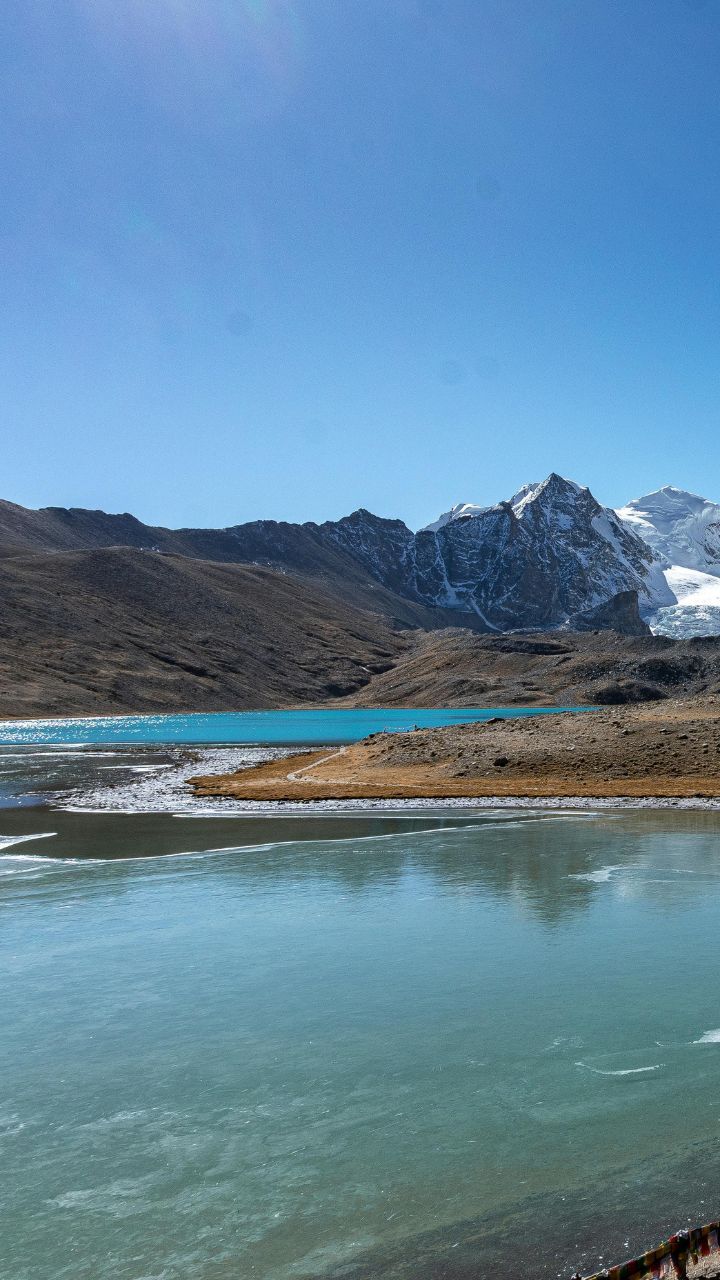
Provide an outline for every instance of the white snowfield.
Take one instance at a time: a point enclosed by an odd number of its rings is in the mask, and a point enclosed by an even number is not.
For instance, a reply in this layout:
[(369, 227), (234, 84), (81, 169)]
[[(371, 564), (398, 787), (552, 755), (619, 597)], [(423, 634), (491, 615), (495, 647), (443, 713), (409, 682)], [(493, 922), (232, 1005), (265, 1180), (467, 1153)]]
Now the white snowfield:
[[(592, 520), (593, 526), (612, 546), (621, 562), (625, 557), (618, 536), (618, 523), (630, 529), (644, 541), (655, 554), (644, 575), (640, 597), (641, 610), (654, 633), (686, 638), (703, 635), (720, 635), (720, 505), (700, 496), (672, 486), (665, 487), (632, 501), (617, 510), (605, 509)], [(436, 532), (453, 521), (472, 519), (490, 509), (470, 503), (459, 503), (425, 528)], [(521, 519), (529, 504), (536, 500), (547, 482), (524, 485), (509, 502), (517, 517)], [(555, 527), (558, 537), (572, 536), (573, 513), (566, 511), (557, 520)], [(578, 494), (586, 492), (580, 485), (573, 485)]]
[(692, 601), (698, 607), (720, 606), (720, 576), (677, 565), (673, 565), (665, 571), (665, 577), (679, 604), (688, 604)]

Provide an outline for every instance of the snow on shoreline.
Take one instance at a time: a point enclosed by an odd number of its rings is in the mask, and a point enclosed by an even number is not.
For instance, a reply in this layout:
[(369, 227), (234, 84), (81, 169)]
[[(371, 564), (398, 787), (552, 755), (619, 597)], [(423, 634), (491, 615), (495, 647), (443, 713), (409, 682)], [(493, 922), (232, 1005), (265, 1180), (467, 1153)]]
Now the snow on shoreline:
[[(170, 813), (182, 810), (196, 812), (198, 803), (187, 783), (189, 778), (211, 774), (225, 774), (268, 761), (297, 753), (297, 749), (241, 746), (213, 748), (183, 746), (176, 748), (163, 747), (159, 752), (165, 760), (133, 774), (131, 778), (115, 782), (97, 778), (95, 782), (67, 792), (55, 807), (70, 811), (161, 813)], [(143, 754), (152, 754), (146, 747)]]

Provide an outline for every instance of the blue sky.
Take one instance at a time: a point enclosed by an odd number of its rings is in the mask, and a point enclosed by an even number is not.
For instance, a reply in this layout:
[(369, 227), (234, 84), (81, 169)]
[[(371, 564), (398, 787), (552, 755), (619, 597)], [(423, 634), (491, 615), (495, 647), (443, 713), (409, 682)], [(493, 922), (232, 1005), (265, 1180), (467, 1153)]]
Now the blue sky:
[(720, 6), (713, 0), (149, 0), (5, 0), (0, 25), (3, 199), (0, 203), (0, 403), (4, 428), (2, 496), (27, 505), (76, 505), (130, 511), (156, 523), (223, 525), (254, 518), (333, 519), (361, 505), (418, 526), (459, 500), (490, 503), (554, 469), (585, 483), (611, 505), (671, 481), (720, 500), (720, 90)]

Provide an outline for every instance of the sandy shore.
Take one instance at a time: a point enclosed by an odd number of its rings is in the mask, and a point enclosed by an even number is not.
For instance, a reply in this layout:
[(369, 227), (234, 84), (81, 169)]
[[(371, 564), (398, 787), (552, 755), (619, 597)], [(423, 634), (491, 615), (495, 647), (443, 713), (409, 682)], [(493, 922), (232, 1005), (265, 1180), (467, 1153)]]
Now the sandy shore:
[(697, 698), (576, 713), (505, 720), (397, 734), (379, 734), (342, 749), (307, 752), (226, 775), (192, 778), (195, 795), (232, 797), (249, 800), (438, 799), (489, 797), (520, 798), (713, 798), (720, 797), (720, 698)]

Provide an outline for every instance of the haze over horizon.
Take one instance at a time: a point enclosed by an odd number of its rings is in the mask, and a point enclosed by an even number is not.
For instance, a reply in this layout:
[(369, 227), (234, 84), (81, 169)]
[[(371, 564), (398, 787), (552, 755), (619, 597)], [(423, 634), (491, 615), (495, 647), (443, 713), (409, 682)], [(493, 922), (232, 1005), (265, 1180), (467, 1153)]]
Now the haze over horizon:
[(119, 10), (107, 0), (60, 0), (53, 8), (9, 0), (0, 18), (5, 196), (0, 218), (2, 277), (2, 410), (13, 444), (5, 451), (2, 497), (27, 506), (63, 505), (129, 511), (151, 524), (219, 527), (265, 517), (293, 521), (335, 519), (361, 506), (419, 528), (459, 501), (488, 505), (555, 470), (588, 486), (603, 505), (615, 506), (667, 484), (719, 499), (717, 334), (720, 309), (717, 273), (720, 12), (701, 0), (656, 0), (655, 4), (512, 0), (401, 0), (340, 7), (329, 0), (130, 0)]

